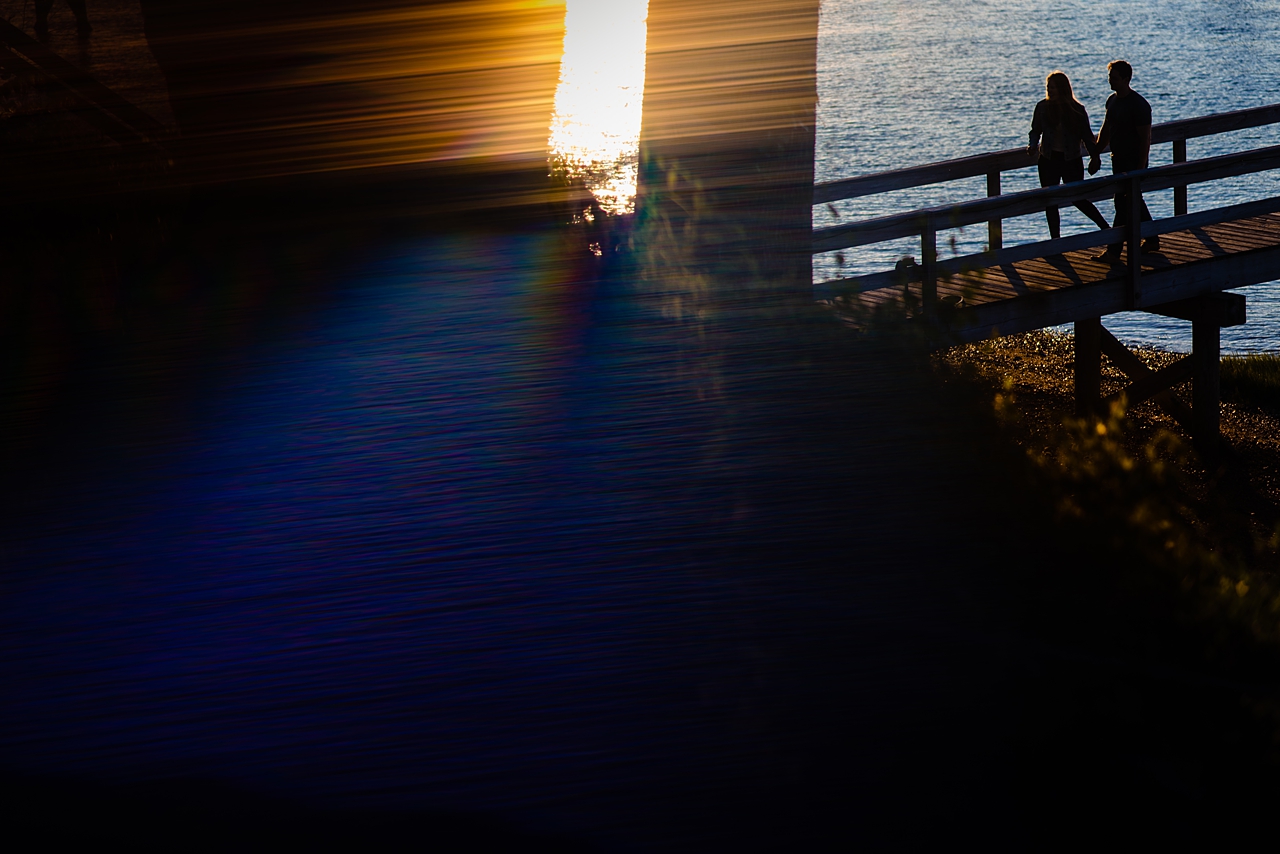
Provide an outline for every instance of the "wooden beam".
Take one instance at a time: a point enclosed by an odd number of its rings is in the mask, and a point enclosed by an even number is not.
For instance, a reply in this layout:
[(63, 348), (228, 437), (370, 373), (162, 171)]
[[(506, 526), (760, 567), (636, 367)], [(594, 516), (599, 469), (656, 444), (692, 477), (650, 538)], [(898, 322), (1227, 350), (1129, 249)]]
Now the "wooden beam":
[[(994, 253), (986, 252), (957, 257), (938, 262), (938, 274), (943, 275), (1056, 255), (1118, 242), (1125, 238), (1124, 229), (1108, 229), (1015, 246)], [(1205, 225), (1280, 211), (1280, 196), (1240, 204), (1184, 216), (1143, 223), (1140, 230), (1144, 238)], [(841, 292), (861, 292), (887, 286), (897, 281), (895, 272), (888, 271), (858, 277), (819, 283), (815, 288)], [(914, 224), (898, 236), (911, 236), (918, 233)], [(894, 220), (909, 221), (908, 215), (894, 215)], [(1223, 326), (1240, 325), (1242, 319), (1237, 323), (1223, 322)], [(1149, 279), (1152, 273), (1143, 274)]]
[(1149, 192), (1181, 186), (1191, 183), (1200, 183), (1273, 169), (1280, 168), (1280, 145), (1217, 156), (1136, 171), (1126, 174), (1139, 176), (1144, 191)]
[(1145, 222), (1142, 226), (1142, 234), (1144, 238), (1192, 228), (1280, 211), (1280, 195), (1260, 200), (1232, 205), (1189, 214)]
[(1200, 443), (1202, 451), (1211, 452), (1215, 450), (1220, 432), (1220, 328), (1208, 311), (1202, 316), (1193, 320), (1193, 350), (1194, 370), (1193, 389), (1194, 437)]
[[(1153, 371), (1143, 364), (1144, 370), (1136, 376), (1124, 371), (1132, 382), (1121, 392), (1125, 397), (1129, 406), (1134, 406), (1158, 395), (1192, 378), (1196, 370), (1195, 359), (1191, 356), (1186, 356), (1163, 368)], [(1110, 399), (1117, 399), (1120, 395), (1112, 395)]]
[[(1100, 345), (1103, 353), (1130, 378), (1141, 377), (1155, 373), (1107, 330), (1103, 326), (1100, 336)], [(1195, 424), (1192, 409), (1167, 389), (1151, 396), (1157, 403), (1186, 429), (1194, 434)]]
[(1245, 295), (1222, 292), (1143, 308), (1144, 311), (1162, 316), (1194, 322), (1198, 319), (1208, 320), (1220, 327), (1233, 327), (1246, 324), (1246, 300)]
[(1262, 249), (1235, 253), (1205, 261), (1145, 271), (1143, 275), (1143, 307), (1162, 304), (1207, 293), (1223, 291), (1274, 280), (1280, 267), (1280, 245)]
[(1102, 328), (1100, 317), (1076, 319), (1074, 326), (1075, 355), (1073, 369), (1077, 416), (1084, 417), (1097, 414), (1100, 408), (1100, 386), (1101, 364), (1100, 333)]
[(928, 185), (1032, 166), (1036, 162), (1022, 147), (998, 152), (957, 159), (817, 184), (814, 189), (814, 204), (878, 194), (895, 190)]
[(1158, 144), (1173, 141), (1206, 136), (1243, 129), (1263, 126), (1280, 122), (1280, 104), (1269, 105), (1159, 124), (1152, 128), (1152, 144)]
[[(948, 319), (947, 343), (966, 343), (1068, 323), (1079, 317), (1103, 316), (1125, 310), (1126, 284), (1121, 280), (1114, 279), (1096, 284), (1038, 292), (1015, 298), (961, 308)], [(1158, 306), (1212, 292), (1272, 281), (1280, 267), (1280, 250), (1279, 246), (1175, 267), (1145, 271), (1143, 275), (1144, 305)]]

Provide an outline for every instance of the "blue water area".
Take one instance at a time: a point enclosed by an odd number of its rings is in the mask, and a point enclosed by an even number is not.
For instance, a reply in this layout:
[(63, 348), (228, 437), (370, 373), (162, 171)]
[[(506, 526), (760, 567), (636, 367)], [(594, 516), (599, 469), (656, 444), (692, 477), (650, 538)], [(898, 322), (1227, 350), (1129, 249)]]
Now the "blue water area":
[[(885, 0), (828, 0), (822, 4), (818, 60), (817, 180), (824, 181), (1025, 146), (1034, 106), (1044, 95), (1044, 77), (1054, 69), (1066, 72), (1096, 131), (1101, 127), (1108, 90), (1106, 64), (1124, 58), (1135, 68), (1133, 87), (1151, 102), (1156, 123), (1276, 103), (1280, 86), (1280, 12), (1274, 2), (1186, 0), (1098, 3), (1079, 0), (1057, 3), (924, 0), (907, 4)], [(815, 226), (986, 196), (985, 178), (979, 177), (847, 201), (813, 208)], [(1248, 287), (1249, 325), (1223, 331), (1223, 348), (1229, 352), (1275, 351), (1280, 345), (1280, 309), (1274, 283)], [(814, 280), (888, 269), (903, 255), (920, 255), (918, 241), (905, 240), (814, 256)], [(1191, 212), (1280, 195), (1280, 173), (1276, 170), (1190, 187)], [(1107, 317), (1106, 326), (1126, 343), (1189, 351), (1190, 326), (1138, 312)], [(1280, 124), (1187, 141), (1191, 159), (1280, 144)], [(939, 232), (939, 252), (945, 257), (983, 251), (987, 235), (983, 226)], [(1048, 238), (1043, 214), (1004, 221), (1004, 243), (1009, 246)], [(1039, 186), (1034, 167), (1002, 174), (1002, 189), (1007, 193)], [(1083, 215), (1069, 207), (1062, 214), (1064, 236), (1093, 228)], [(1172, 216), (1172, 190), (1147, 198), (1154, 217)], [(1153, 147), (1151, 165), (1171, 163), (1171, 145)], [(1103, 200), (1099, 209), (1111, 219), (1112, 203)]]
[[(11, 503), (0, 609), (0, 762), (14, 772), (118, 783), (172, 779), (208, 780), (312, 805), (466, 811), (620, 850), (702, 850), (728, 843), (751, 848), (857, 823), (861, 839), (895, 831), (886, 818), (923, 750), (933, 770), (911, 790), (952, 787), (977, 772), (951, 756), (978, 747), (949, 733), (966, 718), (946, 710), (966, 692), (947, 687), (970, 648), (958, 614), (977, 614), (925, 580), (946, 554), (948, 571), (962, 558), (918, 492), (941, 468), (912, 382), (869, 355), (859, 385), (835, 382), (850, 366), (813, 366), (763, 347), (719, 349), (642, 298), (629, 278), (578, 274), (558, 233), (458, 233), (381, 240), (301, 282), (307, 298), (218, 357), (174, 366), (159, 401), (145, 364), (125, 364), (76, 418), (80, 437)], [(262, 287), (231, 278), (275, 275), (263, 263), (209, 285)]]

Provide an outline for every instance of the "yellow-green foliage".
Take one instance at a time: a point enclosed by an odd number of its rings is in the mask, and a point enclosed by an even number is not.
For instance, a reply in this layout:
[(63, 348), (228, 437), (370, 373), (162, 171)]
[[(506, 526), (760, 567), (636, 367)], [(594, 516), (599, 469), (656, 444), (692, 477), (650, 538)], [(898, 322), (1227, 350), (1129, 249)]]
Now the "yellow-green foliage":
[[(1114, 403), (1106, 417), (1068, 419), (1045, 451), (1029, 451), (1037, 485), (1053, 502), (1060, 531), (1076, 546), (1095, 550), (1099, 560), (1124, 574), (1124, 583), (1136, 595), (1172, 596), (1175, 608), (1186, 618), (1267, 644), (1280, 643), (1280, 589), (1275, 572), (1280, 533), (1224, 548), (1212, 500), (1195, 500), (1187, 487), (1189, 467), (1196, 464), (1179, 437), (1163, 431), (1141, 446), (1126, 440), (1125, 403)], [(1008, 422), (1014, 402), (1008, 388), (996, 398), (996, 411)]]
[(1067, 418), (1060, 434), (1046, 452), (1030, 451), (1030, 456), (1040, 472), (1053, 484), (1058, 514), (1063, 519), (1119, 523), (1109, 538), (1122, 541), (1126, 550), (1138, 549), (1149, 557), (1170, 557), (1180, 562), (1200, 556), (1195, 549), (1193, 513), (1180, 499), (1183, 491), (1179, 487), (1186, 460), (1184, 448), (1177, 436), (1162, 431), (1135, 453), (1125, 441), (1125, 403), (1115, 402), (1105, 418)]

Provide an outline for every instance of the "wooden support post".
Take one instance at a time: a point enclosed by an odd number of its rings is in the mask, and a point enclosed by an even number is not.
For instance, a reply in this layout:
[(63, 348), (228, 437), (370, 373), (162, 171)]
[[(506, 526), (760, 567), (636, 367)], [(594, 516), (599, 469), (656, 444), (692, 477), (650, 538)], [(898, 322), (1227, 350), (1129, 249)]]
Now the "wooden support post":
[[(989, 251), (994, 252), (999, 251), (1002, 247), (1002, 220), (998, 218), (988, 221), (989, 239)], [(988, 172), (986, 177), (988, 198), (1001, 195), (1001, 173), (998, 171)]]
[(921, 245), (922, 262), (923, 266), (921, 288), (922, 306), (925, 316), (932, 317), (936, 313), (937, 293), (937, 260), (936, 237), (936, 224), (932, 215), (926, 215), (922, 226)]
[(1100, 396), (1101, 352), (1100, 346), (1102, 325), (1099, 316), (1075, 320), (1074, 326), (1075, 355), (1074, 368), (1074, 383), (1077, 413), (1081, 418), (1098, 413)]
[[(1187, 186), (1183, 184), (1174, 188), (1174, 216), (1180, 216), (1188, 213), (1188, 195)], [(1173, 143), (1172, 163), (1186, 163), (1187, 155), (1186, 139), (1175, 139)]]
[(1210, 312), (1206, 309), (1193, 320), (1193, 353), (1195, 364), (1192, 393), (1193, 399), (1194, 437), (1204, 451), (1211, 453), (1216, 449), (1220, 428), (1220, 327)]
[(1127, 251), (1128, 293), (1126, 299), (1126, 309), (1133, 310), (1141, 307), (1141, 218), (1142, 204), (1139, 178), (1128, 178), (1128, 197), (1129, 219), (1127, 227)]

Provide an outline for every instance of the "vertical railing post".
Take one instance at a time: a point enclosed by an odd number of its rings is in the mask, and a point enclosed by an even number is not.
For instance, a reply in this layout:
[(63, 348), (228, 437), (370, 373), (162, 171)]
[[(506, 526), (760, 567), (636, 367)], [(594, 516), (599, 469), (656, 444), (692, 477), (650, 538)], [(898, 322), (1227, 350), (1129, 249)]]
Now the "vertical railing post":
[(926, 213), (923, 219), (921, 233), (922, 276), (921, 287), (922, 306), (925, 316), (930, 317), (935, 314), (937, 298), (937, 265), (936, 224), (933, 214)]
[[(1002, 219), (997, 218), (988, 221), (989, 239), (989, 251), (994, 252), (999, 251), (1002, 247)], [(1001, 173), (997, 171), (988, 172), (986, 177), (988, 198), (1001, 195)]]
[(1128, 293), (1126, 303), (1126, 309), (1133, 310), (1141, 307), (1141, 221), (1142, 200), (1140, 194), (1140, 180), (1136, 177), (1127, 178), (1129, 219), (1126, 230), (1127, 252)]
[[(1188, 205), (1187, 184), (1182, 184), (1174, 188), (1174, 216), (1180, 216), (1188, 213)], [(1187, 158), (1186, 139), (1175, 139), (1173, 143), (1173, 163), (1185, 163)]]

